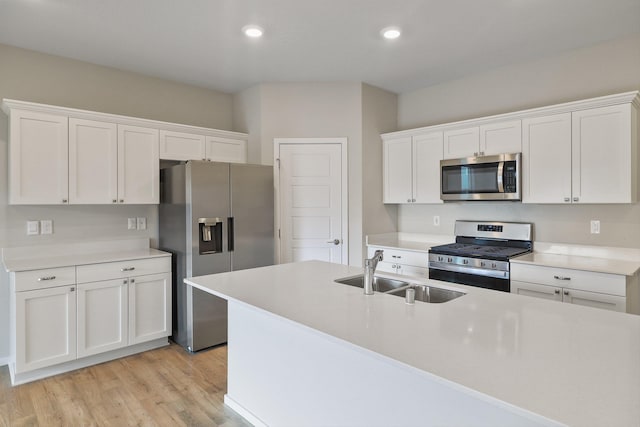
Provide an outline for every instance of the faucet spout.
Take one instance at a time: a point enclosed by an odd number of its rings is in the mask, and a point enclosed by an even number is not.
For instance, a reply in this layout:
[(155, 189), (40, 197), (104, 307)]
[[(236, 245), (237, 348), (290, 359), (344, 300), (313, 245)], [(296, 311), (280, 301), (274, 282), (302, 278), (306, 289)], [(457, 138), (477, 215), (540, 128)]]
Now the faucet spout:
[(383, 260), (383, 250), (376, 250), (372, 258), (364, 260), (364, 291), (365, 295), (371, 295), (374, 293), (373, 288), (373, 282), (374, 278), (375, 270), (377, 266), (378, 262)]

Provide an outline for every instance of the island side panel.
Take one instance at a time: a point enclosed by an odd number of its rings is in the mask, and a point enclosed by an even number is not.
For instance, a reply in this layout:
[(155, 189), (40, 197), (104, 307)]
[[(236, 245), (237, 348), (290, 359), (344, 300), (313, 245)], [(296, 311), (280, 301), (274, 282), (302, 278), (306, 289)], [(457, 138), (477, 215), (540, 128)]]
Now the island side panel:
[(267, 312), (229, 300), (228, 389), (225, 401), (256, 425), (355, 426), (428, 425), (502, 426), (557, 426), (561, 424), (452, 384), (445, 381)]

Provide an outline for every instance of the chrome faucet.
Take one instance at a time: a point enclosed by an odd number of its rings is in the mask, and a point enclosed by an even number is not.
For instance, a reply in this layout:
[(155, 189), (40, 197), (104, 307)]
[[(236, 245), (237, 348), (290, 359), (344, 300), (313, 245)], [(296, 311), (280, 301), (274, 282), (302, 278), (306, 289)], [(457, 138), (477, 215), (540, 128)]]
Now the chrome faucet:
[(378, 262), (383, 260), (383, 250), (376, 250), (372, 258), (364, 260), (364, 291), (365, 295), (371, 295), (374, 293), (373, 288), (373, 283), (375, 270), (377, 266)]

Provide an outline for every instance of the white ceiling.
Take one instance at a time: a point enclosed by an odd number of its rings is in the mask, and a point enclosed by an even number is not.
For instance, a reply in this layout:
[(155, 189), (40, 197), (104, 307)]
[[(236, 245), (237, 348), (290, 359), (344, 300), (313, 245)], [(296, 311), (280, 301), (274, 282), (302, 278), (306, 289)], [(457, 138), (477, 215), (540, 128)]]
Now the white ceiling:
[[(11, 45), (233, 93), (262, 82), (364, 82), (398, 93), (405, 92), (511, 63), (534, 59), (640, 31), (640, 0), (241, 0), (0, 0), (0, 43)], [(248, 23), (265, 27), (265, 36), (259, 40), (247, 39), (239, 30)], [(403, 37), (394, 41), (383, 40), (378, 32), (390, 24), (403, 29)]]

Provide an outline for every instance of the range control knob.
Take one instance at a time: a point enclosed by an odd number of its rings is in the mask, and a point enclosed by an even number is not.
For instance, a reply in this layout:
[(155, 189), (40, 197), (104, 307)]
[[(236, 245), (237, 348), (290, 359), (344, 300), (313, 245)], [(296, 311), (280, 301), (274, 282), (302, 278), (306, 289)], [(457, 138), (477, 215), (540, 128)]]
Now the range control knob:
[(492, 263), (491, 267), (494, 269), (498, 268), (497, 267), (497, 264), (496, 263)]
[(480, 265), (481, 267), (485, 267), (486, 265), (487, 264), (483, 261), (481, 261)]
[(452, 258), (449, 257), (447, 260), (447, 262), (451, 263), (452, 262)]
[(467, 265), (469, 262), (469, 260), (468, 259), (464, 259), (463, 262), (463, 264)]

